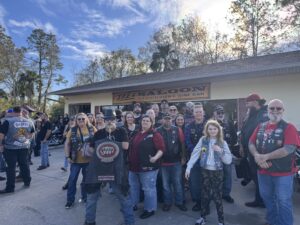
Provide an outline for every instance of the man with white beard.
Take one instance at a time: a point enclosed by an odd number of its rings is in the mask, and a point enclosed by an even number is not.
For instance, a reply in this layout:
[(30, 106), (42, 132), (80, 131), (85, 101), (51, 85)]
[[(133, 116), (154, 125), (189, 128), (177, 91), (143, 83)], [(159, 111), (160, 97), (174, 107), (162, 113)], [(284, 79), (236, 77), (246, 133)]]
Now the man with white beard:
[(300, 146), (300, 140), (296, 128), (290, 123), (285, 122), (282, 118), (284, 110), (283, 101), (276, 99), (269, 101), (268, 108), (268, 113), (269, 121), (259, 124), (252, 135), (249, 141), (249, 149), (255, 160), (258, 166), (258, 181), (260, 193), (267, 210), (266, 220), (269, 225), (277, 224), (292, 225), (293, 223), (292, 196), (293, 190), (293, 178), (296, 171), (295, 164), (295, 149)]

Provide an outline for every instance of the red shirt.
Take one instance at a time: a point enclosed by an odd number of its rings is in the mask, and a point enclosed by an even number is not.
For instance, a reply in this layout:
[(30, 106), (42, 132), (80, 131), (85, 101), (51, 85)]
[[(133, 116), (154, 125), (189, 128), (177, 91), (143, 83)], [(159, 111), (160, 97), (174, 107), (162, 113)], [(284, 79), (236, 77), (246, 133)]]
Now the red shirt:
[[(292, 124), (288, 123), (288, 124), (284, 132), (284, 141), (283, 145), (294, 145), (298, 147), (300, 146), (300, 139), (297, 130)], [(295, 172), (294, 170), (290, 172), (270, 172), (265, 169), (259, 169), (259, 173), (261, 174), (265, 174), (273, 176), (284, 176), (291, 175)], [(277, 128), (277, 124), (274, 124), (268, 123), (266, 126), (265, 130), (264, 135), (266, 135), (266, 139), (269, 135), (271, 135), (273, 131)], [(256, 144), (257, 133), (259, 129), (260, 126), (258, 126), (254, 131), (251, 137), (250, 138), (249, 143)]]
[[(142, 171), (140, 167), (139, 158), (139, 151), (143, 151), (143, 149), (139, 149), (138, 147), (140, 143), (149, 133), (147, 132), (142, 133), (141, 131), (135, 135), (133, 139), (130, 147), (129, 160), (129, 170), (133, 172), (140, 172)], [(160, 150), (164, 152), (165, 150), (165, 145), (163, 139), (163, 137), (158, 132), (154, 132), (153, 135), (153, 141), (156, 151)]]

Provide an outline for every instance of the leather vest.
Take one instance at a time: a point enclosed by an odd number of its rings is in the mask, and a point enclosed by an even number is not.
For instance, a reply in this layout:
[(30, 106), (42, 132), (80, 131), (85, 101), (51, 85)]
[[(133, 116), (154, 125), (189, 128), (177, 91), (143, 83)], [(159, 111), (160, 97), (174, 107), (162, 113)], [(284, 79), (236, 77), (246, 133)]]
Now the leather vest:
[(200, 124), (196, 124), (194, 120), (189, 126), (190, 130), (191, 143), (192, 143), (194, 147), (195, 147), (200, 139), (203, 135), (203, 130), (206, 123), (206, 121), (202, 121), (204, 122)]
[(160, 164), (160, 160), (158, 160), (154, 163), (151, 163), (149, 159), (149, 156), (154, 156), (157, 152), (153, 140), (154, 133), (157, 131), (149, 131), (147, 135), (139, 144), (138, 147), (139, 151), (138, 152), (140, 166), (142, 171), (149, 171), (154, 170), (159, 168)]
[(79, 137), (77, 132), (79, 127), (77, 126), (71, 128), (71, 139), (70, 137), (71, 143), (71, 149), (70, 156), (73, 161), (76, 161), (77, 157), (77, 155), (78, 151), (82, 148), (84, 143), (89, 141), (94, 135), (94, 130), (92, 126), (87, 126), (89, 132), (89, 136), (88, 140), (83, 140), (83, 138), (81, 132)]
[(178, 127), (173, 126), (169, 129), (168, 130), (162, 127), (162, 126), (156, 130), (162, 135), (166, 147), (166, 151), (164, 152), (163, 159), (162, 157), (163, 162), (170, 163), (180, 162), (181, 158), (181, 150), (182, 152), (181, 146), (182, 148), (181, 143), (179, 139), (179, 132)]
[[(284, 133), (286, 128), (288, 124), (283, 120), (281, 120), (277, 125), (276, 129), (273, 130), (272, 133), (265, 138), (265, 130), (268, 123), (269, 122), (265, 122), (259, 125), (259, 128), (257, 133), (256, 142), (257, 151), (261, 154), (266, 154), (274, 151), (284, 146)], [(270, 172), (292, 172), (293, 166), (294, 160), (295, 162), (294, 155), (295, 154), (289, 154), (288, 156), (278, 159), (276, 159), (270, 160), (271, 164), (271, 167), (267, 169)]]
[(8, 131), (6, 135), (5, 134), (4, 144), (4, 148), (7, 149), (29, 149), (30, 147), (31, 142), (31, 138), (28, 138), (28, 135), (31, 135), (31, 131), (35, 128), (32, 122), (28, 119), (21, 117), (11, 117), (4, 119), (9, 122)]

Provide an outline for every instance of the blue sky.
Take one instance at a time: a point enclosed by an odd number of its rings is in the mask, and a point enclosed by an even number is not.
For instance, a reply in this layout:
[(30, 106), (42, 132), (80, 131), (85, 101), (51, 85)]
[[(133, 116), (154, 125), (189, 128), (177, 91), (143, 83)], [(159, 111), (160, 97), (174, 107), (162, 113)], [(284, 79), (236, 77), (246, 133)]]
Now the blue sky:
[[(7, 33), (11, 36), (18, 47), (22, 46), (26, 46), (26, 39), (34, 28), (41, 28), (48, 32), (56, 34), (59, 46), (61, 50), (61, 59), (64, 65), (64, 69), (60, 72), (69, 80), (68, 86), (72, 85), (73, 81), (73, 73), (83, 68), (88, 59), (100, 56), (104, 53), (122, 47), (130, 48), (136, 54), (139, 48), (145, 44), (153, 32), (160, 27), (170, 22), (176, 23), (188, 15), (199, 15), (203, 21), (213, 27), (217, 26), (221, 29), (226, 29), (226, 24), (225, 17), (231, 0), (0, 0), (0, 24), (5, 27)], [(53, 90), (65, 88), (65, 86), (55, 86)]]

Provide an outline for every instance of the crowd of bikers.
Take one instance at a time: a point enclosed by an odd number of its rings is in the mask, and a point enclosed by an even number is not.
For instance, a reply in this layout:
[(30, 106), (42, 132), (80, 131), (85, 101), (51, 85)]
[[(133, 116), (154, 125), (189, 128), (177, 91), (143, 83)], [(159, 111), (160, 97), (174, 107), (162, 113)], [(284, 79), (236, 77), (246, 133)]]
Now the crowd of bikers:
[[(300, 140), (296, 129), (293, 125), (283, 120), (284, 105), (282, 101), (277, 99), (272, 100), (266, 105), (266, 101), (257, 94), (250, 94), (246, 99), (247, 114), (238, 138), (236, 124), (229, 119), (222, 104), (214, 105), (213, 115), (207, 115), (204, 107), (201, 103), (187, 102), (183, 110), (165, 100), (151, 105), (143, 111), (141, 103), (135, 103), (131, 110), (114, 110), (110, 109), (94, 114), (79, 113), (72, 117), (62, 116), (55, 123), (65, 139), (65, 158), (62, 170), (67, 171), (70, 163), (70, 174), (63, 188), (67, 190), (65, 209), (71, 209), (75, 202), (76, 186), (80, 172), (82, 173), (81, 196), (78, 201), (86, 204), (85, 225), (95, 225), (97, 201), (101, 193), (101, 187), (108, 183), (111, 190), (119, 200), (125, 225), (135, 225), (134, 211), (141, 209), (140, 219), (145, 219), (155, 215), (159, 202), (163, 202), (162, 209), (166, 213), (174, 206), (183, 211), (187, 211), (185, 194), (189, 190), (194, 204), (191, 210), (200, 212), (200, 218), (196, 221), (196, 225), (206, 224), (206, 218), (210, 213), (210, 201), (215, 202), (219, 225), (224, 225), (223, 200), (232, 204), (235, 200), (231, 197), (233, 162), (238, 162), (235, 168), (238, 177), (244, 179), (240, 182), (244, 186), (253, 181), (256, 187), (253, 201), (246, 202), (244, 206), (266, 208), (266, 225), (293, 225), (292, 198), (294, 173), (296, 172), (295, 153), (300, 144)], [(31, 151), (40, 143), (41, 164), (37, 170), (46, 169), (49, 165), (48, 139), (50, 138), (52, 127), (45, 112), (41, 114), (34, 120), (30, 119), (28, 110), (15, 106), (2, 120), (0, 130), (0, 152), (3, 152), (6, 163), (7, 182), (6, 187), (1, 193), (13, 192), (16, 173), (16, 161), (20, 168), (19, 176), (23, 181), (25, 186), (29, 187), (31, 180), (29, 166)]]

